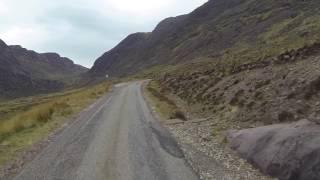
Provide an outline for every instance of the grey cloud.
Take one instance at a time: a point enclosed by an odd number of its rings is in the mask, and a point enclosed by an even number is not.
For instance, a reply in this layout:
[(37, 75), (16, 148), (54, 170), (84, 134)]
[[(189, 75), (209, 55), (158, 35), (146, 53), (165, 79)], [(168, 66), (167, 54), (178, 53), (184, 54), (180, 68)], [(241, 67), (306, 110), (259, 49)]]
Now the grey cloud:
[(118, 33), (126, 33), (131, 27), (125, 24), (121, 24), (114, 20), (98, 12), (93, 9), (79, 8), (71, 8), (62, 7), (51, 9), (45, 14), (39, 18), (39, 22), (50, 25), (55, 25), (63, 23), (66, 23), (77, 29), (81, 29), (84, 31), (89, 31), (104, 34), (113, 33), (117, 32)]
[[(1, 35), (11, 31), (17, 27), (25, 27), (35, 29), (31, 38), (24, 38), (20, 40), (11, 40), (15, 43), (40, 52), (56, 52), (64, 56), (70, 57), (77, 63), (88, 66), (92, 65), (95, 59), (113, 47), (130, 33), (147, 31), (151, 31), (160, 20), (166, 16), (172, 16), (180, 14), (182, 9), (194, 9), (194, 0), (176, 0), (178, 7), (174, 8), (169, 14), (156, 15), (150, 14), (150, 17), (144, 17), (149, 20), (143, 23), (144, 19), (131, 19), (125, 15), (120, 17), (118, 13), (109, 12), (112, 8), (105, 7), (101, 7), (101, 3), (109, 0), (93, 0), (89, 1), (85, 0), (58, 0), (52, 1), (32, 0), (28, 1), (12, 0), (1, 0), (9, 5), (10, 11), (7, 16), (0, 16), (0, 39), (2, 38)], [(37, 38), (36, 44), (29, 41), (35, 42), (33, 38)], [(9, 37), (8, 44), (12, 44)]]
[[(52, 51), (56, 51), (75, 60), (83, 65), (90, 66), (98, 56), (102, 55), (106, 50), (110, 49), (114, 46), (129, 33), (134, 32), (138, 28), (132, 28), (132, 26), (124, 24), (120, 24), (106, 16), (91, 9), (75, 8), (69, 8), (61, 7), (59, 8), (51, 9), (45, 14), (39, 17), (38, 21), (50, 31), (52, 35), (50, 39), (44, 44), (42, 46), (41, 50), (49, 49)], [(59, 34), (59, 26), (70, 26), (69, 33)]]

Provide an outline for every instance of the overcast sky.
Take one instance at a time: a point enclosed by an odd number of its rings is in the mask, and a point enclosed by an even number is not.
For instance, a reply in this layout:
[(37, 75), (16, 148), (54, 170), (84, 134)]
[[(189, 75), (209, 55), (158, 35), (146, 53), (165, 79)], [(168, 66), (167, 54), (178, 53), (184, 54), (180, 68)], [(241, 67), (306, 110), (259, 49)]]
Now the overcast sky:
[(69, 57), (78, 63), (88, 67), (91, 67), (95, 59), (113, 47), (129, 34), (136, 32), (147, 32), (152, 31), (158, 22), (167, 17), (188, 13), (208, 0), (45, 0), (0, 0), (0, 39), (11, 45), (18, 44), (30, 49), (40, 52), (56, 52), (63, 56)]

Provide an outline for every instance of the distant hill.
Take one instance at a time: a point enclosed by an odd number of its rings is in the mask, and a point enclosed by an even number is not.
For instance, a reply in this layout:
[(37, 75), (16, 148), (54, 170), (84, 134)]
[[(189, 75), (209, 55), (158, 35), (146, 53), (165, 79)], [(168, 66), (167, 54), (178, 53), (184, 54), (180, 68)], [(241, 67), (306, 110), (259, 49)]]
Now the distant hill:
[(75, 64), (70, 59), (63, 57), (55, 53), (43, 53), (41, 54), (34, 51), (28, 50), (20, 46), (9, 46), (0, 39), (0, 98), (12, 98), (56, 91), (63, 89), (65, 85), (65, 80), (74, 76), (76, 76), (87, 71), (87, 68)]
[(314, 0), (270, 0), (266, 1), (252, 0), (210, 0), (205, 4), (189, 14), (181, 16), (169, 18), (159, 23), (159, 24), (152, 33), (138, 33), (130, 35), (117, 46), (97, 59), (96, 63), (90, 71), (92, 75), (103, 76), (107, 74), (114, 76), (121, 76), (135, 73), (139, 71), (155, 65), (174, 64), (184, 63), (194, 61), (211, 61), (221, 60), (226, 61), (230, 60), (242, 63), (256, 61), (281, 54), (286, 50), (300, 48), (307, 44), (310, 44), (320, 39), (320, 12), (319, 14), (320, 1)]

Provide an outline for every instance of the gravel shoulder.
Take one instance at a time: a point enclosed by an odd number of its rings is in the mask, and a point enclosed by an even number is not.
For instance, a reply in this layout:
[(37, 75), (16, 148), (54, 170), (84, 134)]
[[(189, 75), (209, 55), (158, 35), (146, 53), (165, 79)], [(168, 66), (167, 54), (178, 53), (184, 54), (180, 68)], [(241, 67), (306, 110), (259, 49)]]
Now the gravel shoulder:
[(211, 121), (206, 121), (198, 123), (184, 123), (180, 124), (166, 125), (171, 132), (178, 141), (191, 165), (195, 171), (199, 173), (202, 179), (213, 180), (271, 180), (272, 178), (266, 176), (261, 173), (249, 164), (246, 160), (242, 159), (224, 144), (212, 136), (213, 126), (214, 128), (215, 123)]

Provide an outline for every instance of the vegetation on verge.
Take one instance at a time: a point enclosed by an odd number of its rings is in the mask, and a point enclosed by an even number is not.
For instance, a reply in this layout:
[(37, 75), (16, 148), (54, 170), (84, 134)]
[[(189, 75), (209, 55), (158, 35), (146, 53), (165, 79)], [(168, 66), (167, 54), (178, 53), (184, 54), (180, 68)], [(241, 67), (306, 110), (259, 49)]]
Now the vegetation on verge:
[(59, 127), (69, 118), (73, 115), (78, 113), (83, 109), (107, 92), (108, 92), (111, 86), (109, 82), (105, 82), (91, 87), (87, 87), (75, 90), (43, 96), (38, 96), (26, 98), (0, 103), (0, 113), (1, 115), (0, 120), (0, 165), (2, 165), (13, 158), (18, 152), (27, 148), (33, 144), (48, 136), (53, 131)]
[(158, 83), (154, 81), (151, 81), (147, 86), (147, 91), (149, 96), (153, 103), (155, 107), (157, 112), (159, 112), (162, 118), (167, 120), (168, 119), (176, 119), (187, 120), (186, 116), (185, 115), (178, 107), (175, 103), (175, 102), (170, 99), (162, 92), (160, 92), (160, 87)]

